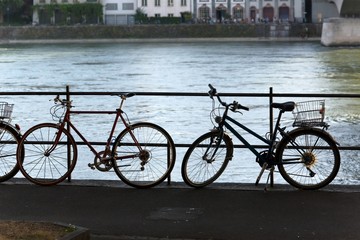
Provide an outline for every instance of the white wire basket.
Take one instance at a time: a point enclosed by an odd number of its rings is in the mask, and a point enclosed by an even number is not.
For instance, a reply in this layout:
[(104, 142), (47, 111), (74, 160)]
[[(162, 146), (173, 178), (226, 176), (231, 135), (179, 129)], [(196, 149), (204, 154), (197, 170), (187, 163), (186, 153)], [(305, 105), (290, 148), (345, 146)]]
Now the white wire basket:
[(325, 100), (314, 100), (310, 101), (300, 102), (296, 103), (295, 108), (293, 111), (294, 117), (295, 119), (293, 125), (295, 127), (304, 127), (323, 126), (325, 125), (324, 121), (325, 113)]
[(11, 117), (11, 116), (13, 109), (14, 104), (9, 104), (6, 102), (0, 102), (0, 119), (10, 119)]

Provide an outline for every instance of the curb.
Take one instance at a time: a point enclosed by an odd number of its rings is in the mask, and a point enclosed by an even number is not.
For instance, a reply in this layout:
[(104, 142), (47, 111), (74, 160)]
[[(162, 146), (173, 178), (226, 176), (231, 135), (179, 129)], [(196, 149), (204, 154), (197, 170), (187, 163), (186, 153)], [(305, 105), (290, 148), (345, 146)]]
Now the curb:
[[(71, 232), (67, 234), (58, 240), (90, 240), (90, 233), (89, 229), (78, 226), (72, 226), (72, 225), (70, 226), (76, 229), (76, 230)], [(69, 227), (69, 225), (67, 224), (54, 222), (53, 224), (65, 227)]]

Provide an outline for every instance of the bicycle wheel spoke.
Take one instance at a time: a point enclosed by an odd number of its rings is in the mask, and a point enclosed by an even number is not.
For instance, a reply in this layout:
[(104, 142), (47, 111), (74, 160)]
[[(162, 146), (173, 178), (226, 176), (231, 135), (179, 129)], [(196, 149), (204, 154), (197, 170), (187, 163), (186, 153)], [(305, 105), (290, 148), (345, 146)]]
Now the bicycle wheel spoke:
[(113, 147), (113, 154), (117, 160), (113, 160), (114, 169), (119, 178), (131, 186), (141, 188), (146, 188), (154, 186), (162, 182), (170, 173), (175, 163), (175, 146), (170, 136), (161, 128), (156, 125), (148, 123), (140, 123), (132, 126), (131, 132), (127, 131), (123, 131), (118, 137)]
[(30, 129), (25, 133), (21, 142), (25, 153), (23, 162), (20, 166), (20, 169), (26, 178), (35, 183), (41, 185), (53, 185), (59, 183), (69, 176), (75, 165), (77, 157), (77, 150), (75, 141), (68, 132), (63, 131), (58, 143), (55, 143), (56, 137), (59, 132), (58, 126), (54, 124), (40, 124)]
[(210, 132), (203, 135), (196, 140), (190, 147), (184, 157), (182, 165), (182, 176), (185, 183), (193, 187), (203, 187), (211, 183), (217, 179), (221, 174), (224, 170), (229, 160), (232, 156), (232, 147), (231, 139), (225, 135), (223, 139), (222, 137), (223, 142), (218, 143), (217, 133)]
[(338, 171), (340, 163), (340, 155), (335, 142), (324, 132), (311, 129), (304, 130), (299, 130), (290, 135), (289, 139), (281, 144), (277, 151), (277, 155), (281, 162), (279, 165), (279, 170), (283, 177), (291, 184), (299, 188), (308, 189), (316, 189), (324, 186), (330, 183), (336, 175)]
[(17, 144), (19, 141), (19, 133), (15, 129), (11, 127), (6, 123), (0, 122), (0, 182), (6, 181), (15, 176), (19, 169), (18, 167), (16, 154), (17, 148)]

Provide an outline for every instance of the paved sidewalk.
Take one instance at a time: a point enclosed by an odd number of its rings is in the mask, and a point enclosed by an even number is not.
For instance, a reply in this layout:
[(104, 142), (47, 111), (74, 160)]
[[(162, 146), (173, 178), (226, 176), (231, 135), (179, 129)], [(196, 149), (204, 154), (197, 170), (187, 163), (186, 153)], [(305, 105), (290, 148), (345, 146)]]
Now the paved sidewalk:
[(30, 184), (23, 180), (13, 180), (0, 184), (0, 220), (14, 220), (58, 222), (76, 225), (90, 229), (91, 233), (91, 239), (100, 240), (113, 240), (126, 239), (135, 240), (172, 239), (237, 239), (264, 239), (268, 240), (273, 239), (304, 239), (329, 240), (360, 239), (360, 186), (333, 186), (317, 191), (300, 191), (284, 185), (276, 185), (274, 189), (265, 192), (262, 187), (255, 187), (249, 184), (215, 184), (203, 189), (195, 189), (189, 188), (180, 183), (175, 183), (170, 186), (164, 185), (150, 189), (141, 190), (128, 187), (117, 181), (75, 181), (52, 187), (42, 187)]

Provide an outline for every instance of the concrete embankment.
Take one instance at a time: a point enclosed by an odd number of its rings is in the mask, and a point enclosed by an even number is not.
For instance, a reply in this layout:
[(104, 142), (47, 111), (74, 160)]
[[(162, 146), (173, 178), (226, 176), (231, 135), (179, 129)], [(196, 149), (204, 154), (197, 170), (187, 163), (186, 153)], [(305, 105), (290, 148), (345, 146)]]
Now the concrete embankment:
[(322, 32), (321, 43), (325, 46), (360, 46), (360, 19), (352, 18), (353, 19), (345, 18), (331, 18), (325, 20), (323, 24), (323, 28)]
[(178, 25), (144, 25), (122, 26), (90, 25), (66, 26), (32, 26), (10, 27), (0, 27), (0, 43), (15, 43), (30, 42), (34, 43), (39, 42), (81, 42), (86, 41), (90, 42), (113, 41), (141, 41), (155, 39), (158, 41), (178, 41), (193, 40), (198, 41), (222, 39), (223, 41), (244, 40), (250, 41), (254, 40), (291, 41), (308, 40), (308, 37), (315, 39), (320, 39), (321, 33), (321, 25), (317, 24), (248, 24), (208, 25), (194, 24), (192, 25), (184, 24)]

